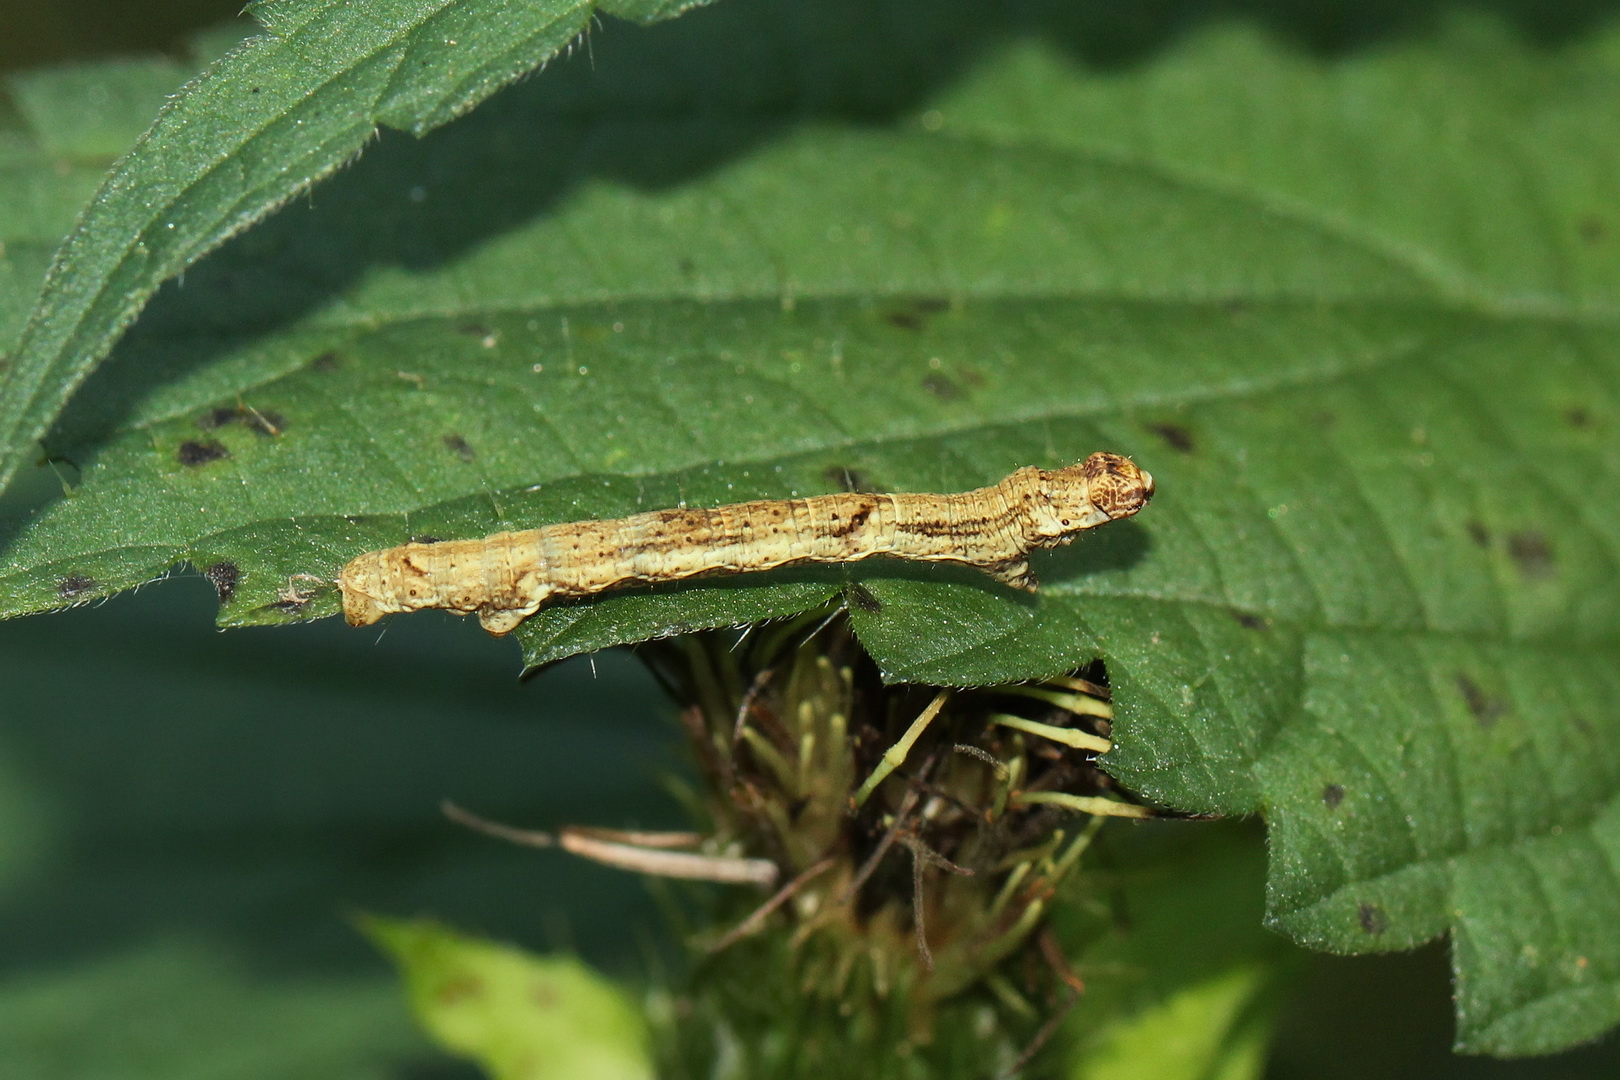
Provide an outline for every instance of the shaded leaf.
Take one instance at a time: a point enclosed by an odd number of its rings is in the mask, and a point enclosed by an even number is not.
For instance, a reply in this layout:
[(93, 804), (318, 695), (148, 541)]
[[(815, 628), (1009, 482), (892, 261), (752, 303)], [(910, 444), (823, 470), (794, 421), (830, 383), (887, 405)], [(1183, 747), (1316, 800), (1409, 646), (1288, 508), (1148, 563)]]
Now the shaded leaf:
[[(373, 0), (362, 5), (338, 0), (261, 0), (250, 8), (269, 33), (242, 43), (175, 94), (150, 129), (109, 175), (56, 256), (48, 289), (0, 373), (0, 487), (8, 481), (68, 398), (163, 282), (355, 156), (382, 126), (423, 134), (471, 108), (498, 88), (545, 63), (588, 27), (594, 0)], [(143, 93), (124, 97), (113, 91), (131, 72), (104, 81), (82, 68), (75, 77), (52, 76), (56, 96), (24, 89), (23, 102), (37, 118), (55, 117), (75, 98), (88, 108), (102, 98), (97, 120), (69, 119), (61, 135), (66, 146), (117, 152), (127, 112), (149, 99)], [(690, 4), (626, 2), (626, 14), (646, 19), (669, 17)]]

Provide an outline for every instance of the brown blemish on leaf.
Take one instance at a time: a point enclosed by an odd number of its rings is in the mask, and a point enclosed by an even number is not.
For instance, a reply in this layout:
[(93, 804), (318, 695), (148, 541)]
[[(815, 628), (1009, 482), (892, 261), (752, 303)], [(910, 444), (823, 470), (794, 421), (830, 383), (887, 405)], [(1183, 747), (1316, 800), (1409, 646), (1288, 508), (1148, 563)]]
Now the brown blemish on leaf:
[(476, 452), (460, 433), (452, 433), (443, 437), (443, 442), (445, 446), (464, 462), (473, 462), (477, 456)]
[(73, 599), (96, 588), (96, 583), (93, 578), (80, 574), (70, 574), (58, 582), (57, 589), (58, 595), (64, 599)]
[(915, 312), (892, 310), (884, 313), (883, 317), (885, 322), (898, 328), (915, 332), (921, 330), (924, 324), (922, 316)]
[(458, 333), (479, 338), (487, 337), (492, 333), (492, 329), (484, 324), (473, 322), (459, 325), (456, 329)]
[(1345, 794), (1345, 789), (1337, 783), (1330, 783), (1323, 788), (1321, 797), (1323, 802), (1330, 810), (1337, 809), (1342, 802)]
[(551, 1010), (557, 1008), (561, 1000), (556, 988), (551, 982), (535, 982), (531, 987), (530, 996), (536, 1006), (544, 1010)]
[(230, 456), (229, 451), (220, 443), (212, 440), (204, 442), (188, 440), (180, 444), (177, 453), (177, 460), (184, 467), (198, 467)]
[(221, 603), (228, 603), (233, 597), (241, 575), (238, 565), (229, 561), (221, 561), (210, 565), (203, 572), (203, 576), (212, 583), (215, 588)]
[(1572, 407), (1564, 412), (1564, 417), (1569, 425), (1578, 429), (1583, 429), (1591, 426), (1592, 418), (1590, 412), (1583, 407)]
[(237, 409), (230, 407), (216, 407), (203, 415), (198, 421), (199, 427), (206, 431), (210, 431), (234, 422), (238, 419)]
[(1465, 528), (1471, 540), (1479, 547), (1488, 547), (1491, 541), (1491, 535), (1489, 531), (1483, 524), (1476, 520), (1470, 519), (1465, 524)]
[(1363, 902), (1358, 907), (1358, 921), (1364, 932), (1373, 936), (1381, 935), (1388, 927), (1388, 917), (1380, 907), (1374, 904)]
[(1608, 237), (1608, 228), (1606, 222), (1595, 214), (1587, 214), (1580, 219), (1578, 228), (1582, 239), (1589, 244), (1599, 244)]
[(1245, 629), (1258, 631), (1269, 629), (1269, 621), (1264, 617), (1245, 611), (1233, 611), (1236, 621)]
[(1148, 425), (1148, 430), (1159, 436), (1172, 449), (1183, 454), (1190, 454), (1195, 450), (1196, 444), (1191, 432), (1184, 426), (1166, 422)]
[(447, 1007), (455, 1006), (482, 995), (485, 989), (484, 981), (476, 975), (463, 975), (448, 979), (437, 988), (434, 994), (437, 1004)]
[(1528, 578), (1539, 579), (1549, 577), (1554, 569), (1554, 556), (1550, 543), (1542, 533), (1531, 529), (1511, 534), (1508, 538), (1508, 552), (1523, 575)]
[(1486, 692), (1466, 673), (1458, 672), (1455, 676), (1456, 683), (1466, 706), (1477, 722), (1483, 728), (1490, 728), (1506, 711), (1506, 703)]
[(864, 612), (875, 614), (881, 612), (883, 607), (882, 603), (864, 584), (857, 582), (851, 584), (846, 590), (846, 596), (850, 604)]
[(329, 351), (316, 357), (311, 363), (312, 369), (321, 372), (328, 372), (335, 371), (339, 365), (338, 356), (335, 352)]
[(921, 384), (923, 388), (940, 400), (948, 402), (959, 400), (963, 395), (961, 388), (947, 376), (937, 373), (931, 373), (924, 377)]
[(230, 424), (239, 423), (260, 435), (270, 437), (279, 436), (286, 427), (286, 418), (273, 410), (262, 410), (246, 405), (240, 405), (233, 407), (215, 407), (198, 420), (198, 425), (205, 431), (212, 431)]

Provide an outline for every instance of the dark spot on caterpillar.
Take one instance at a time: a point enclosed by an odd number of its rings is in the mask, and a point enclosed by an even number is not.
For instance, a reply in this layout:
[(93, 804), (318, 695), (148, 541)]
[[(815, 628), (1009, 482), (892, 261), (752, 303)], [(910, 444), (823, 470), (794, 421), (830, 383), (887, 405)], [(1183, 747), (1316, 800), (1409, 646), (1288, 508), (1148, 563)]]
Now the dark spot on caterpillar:
[(228, 603), (233, 597), (240, 578), (240, 569), (236, 563), (228, 561), (221, 561), (210, 565), (203, 572), (203, 576), (213, 584), (221, 603)]
[(950, 379), (942, 374), (932, 373), (923, 378), (922, 383), (923, 388), (940, 400), (949, 402), (960, 399), (963, 395), (963, 391)]
[(1381, 935), (1388, 927), (1388, 917), (1379, 906), (1363, 902), (1358, 907), (1358, 920), (1364, 932), (1374, 936)]
[(1245, 611), (1233, 611), (1234, 616), (1239, 625), (1248, 630), (1266, 630), (1269, 626), (1268, 620), (1261, 616)]
[(476, 459), (476, 452), (470, 444), (459, 433), (452, 433), (443, 437), (443, 442), (445, 446), (459, 457), (462, 461), (470, 463)]
[(1506, 704), (1498, 698), (1489, 695), (1466, 673), (1458, 672), (1455, 676), (1455, 680), (1466, 706), (1477, 722), (1483, 728), (1490, 728), (1506, 710)]
[(216, 441), (201, 442), (189, 440), (180, 445), (177, 452), (177, 460), (182, 466), (195, 467), (231, 456), (223, 445)]
[(915, 312), (903, 311), (889, 311), (884, 313), (884, 321), (895, 327), (911, 331), (920, 331), (923, 326), (923, 318)]
[(97, 584), (93, 578), (79, 574), (70, 574), (61, 580), (57, 586), (58, 595), (64, 599), (72, 599), (94, 589)]
[(1195, 442), (1191, 433), (1185, 426), (1166, 422), (1148, 425), (1148, 430), (1159, 436), (1172, 449), (1183, 454), (1191, 454), (1195, 448)]
[(443, 542), (443, 538), (433, 535), (413, 536), (410, 541), (412, 543), (429, 545)]
[(1554, 558), (1550, 544), (1543, 534), (1535, 531), (1520, 531), (1508, 537), (1508, 552), (1523, 575), (1529, 578), (1544, 578), (1550, 576), (1553, 570)]
[(864, 612), (875, 614), (881, 612), (883, 606), (881, 601), (864, 585), (858, 582), (850, 584), (845, 591), (849, 603)]
[(1471, 519), (1465, 523), (1465, 528), (1471, 540), (1480, 547), (1488, 547), (1492, 538), (1489, 531), (1483, 524), (1476, 520)]
[(329, 351), (316, 357), (311, 363), (312, 369), (322, 372), (330, 372), (336, 370), (339, 365), (337, 353)]
[(1335, 809), (1342, 803), (1346, 791), (1340, 784), (1330, 783), (1323, 788), (1321, 796), (1323, 802), (1330, 810)]
[(1590, 244), (1598, 244), (1608, 237), (1608, 229), (1604, 220), (1596, 215), (1588, 214), (1579, 221), (1579, 231), (1583, 240)]
[(457, 326), (457, 332), (466, 335), (481, 338), (487, 337), (492, 331), (490, 327), (479, 323), (467, 323)]
[(845, 491), (853, 493), (868, 493), (875, 490), (868, 476), (862, 471), (858, 469), (836, 464), (827, 467), (822, 473), (829, 481), (842, 487)]

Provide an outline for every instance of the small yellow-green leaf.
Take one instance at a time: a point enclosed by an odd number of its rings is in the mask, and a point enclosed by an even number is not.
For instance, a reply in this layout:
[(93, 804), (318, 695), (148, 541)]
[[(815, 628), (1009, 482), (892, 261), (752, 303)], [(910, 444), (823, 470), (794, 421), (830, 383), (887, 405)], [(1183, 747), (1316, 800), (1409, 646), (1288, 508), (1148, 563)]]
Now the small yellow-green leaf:
[(538, 957), (516, 948), (466, 936), (429, 921), (406, 921), (369, 917), (362, 923), (367, 933), (400, 965), (414, 1010), (425, 1028), (445, 1049), (480, 1063), (494, 1080), (648, 1080), (652, 1074), (643, 1019), (624, 992), (571, 956)]

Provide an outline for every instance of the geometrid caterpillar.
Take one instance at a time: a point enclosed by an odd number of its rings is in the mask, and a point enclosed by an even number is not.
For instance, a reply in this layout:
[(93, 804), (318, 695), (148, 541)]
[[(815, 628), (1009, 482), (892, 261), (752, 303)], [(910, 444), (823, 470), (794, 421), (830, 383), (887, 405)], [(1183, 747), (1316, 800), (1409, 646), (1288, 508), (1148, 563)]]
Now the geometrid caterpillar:
[(1021, 467), (996, 485), (956, 494), (888, 494), (842, 493), (796, 499), (751, 501), (710, 509), (667, 509), (617, 519), (574, 522), (468, 540), (408, 544), (357, 556), (344, 567), (338, 579), (348, 623), (368, 626), (385, 614), (431, 608), (478, 615), (483, 628), (496, 635), (508, 633), (552, 598), (587, 596), (618, 587), (674, 581), (703, 575), (752, 572), (805, 563), (845, 563), (876, 556), (969, 565), (1012, 587), (1035, 590), (1027, 559), (1030, 550), (1068, 543), (1077, 532), (1136, 514), (1154, 494), (1153, 478), (1126, 458), (1101, 451), (1072, 466), (1055, 470)]

